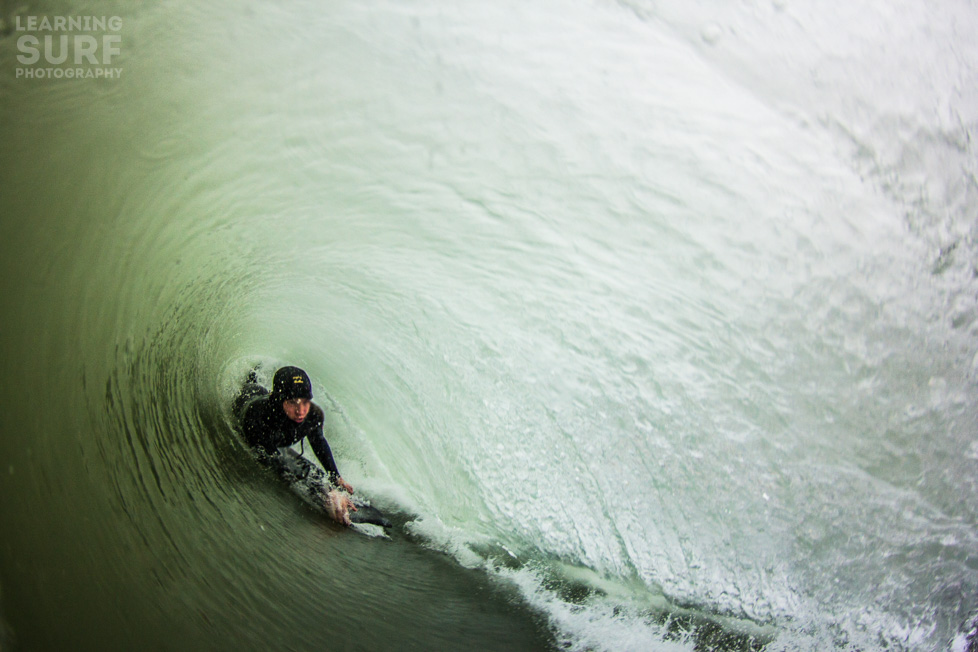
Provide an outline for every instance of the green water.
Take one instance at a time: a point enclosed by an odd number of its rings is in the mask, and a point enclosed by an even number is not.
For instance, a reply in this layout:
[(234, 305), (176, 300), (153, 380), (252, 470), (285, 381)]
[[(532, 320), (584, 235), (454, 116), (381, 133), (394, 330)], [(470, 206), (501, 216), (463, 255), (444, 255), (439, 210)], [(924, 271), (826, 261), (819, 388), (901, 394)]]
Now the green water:
[[(5, 5), (0, 51), (0, 305), (3, 309), (0, 439), (0, 649), (612, 649), (962, 649), (978, 592), (978, 412), (974, 398), (978, 344), (971, 100), (953, 75), (967, 79), (975, 60), (950, 26), (973, 20), (965, 8), (947, 7), (916, 28), (882, 4), (859, 10), (903, 29), (837, 32), (800, 8), (776, 4), (751, 12), (590, 2), (466, 5), (187, 3), (175, 1), (135, 9), (105, 3)], [(327, 434), (344, 477), (392, 515), (397, 526), (389, 539), (336, 528), (259, 468), (227, 423), (227, 404), (254, 363), (305, 367), (327, 414)], [(27, 16), (119, 16), (119, 46), (117, 79), (24, 79), (15, 60)], [(924, 62), (948, 40), (962, 45), (944, 76), (855, 65), (873, 45), (911, 43)], [(838, 83), (798, 82), (792, 65)], [(885, 101), (905, 83), (917, 105)], [(799, 35), (786, 44), (768, 30)], [(769, 69), (775, 43), (786, 49)]]

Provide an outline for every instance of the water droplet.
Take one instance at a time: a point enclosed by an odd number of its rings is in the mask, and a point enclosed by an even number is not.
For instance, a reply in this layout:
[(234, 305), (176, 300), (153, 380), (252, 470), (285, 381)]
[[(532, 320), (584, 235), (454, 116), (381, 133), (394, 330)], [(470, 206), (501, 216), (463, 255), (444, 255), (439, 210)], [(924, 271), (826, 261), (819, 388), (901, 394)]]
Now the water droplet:
[(702, 40), (708, 44), (713, 45), (719, 40), (723, 33), (723, 30), (719, 24), (715, 23), (709, 23), (702, 28), (701, 35)]

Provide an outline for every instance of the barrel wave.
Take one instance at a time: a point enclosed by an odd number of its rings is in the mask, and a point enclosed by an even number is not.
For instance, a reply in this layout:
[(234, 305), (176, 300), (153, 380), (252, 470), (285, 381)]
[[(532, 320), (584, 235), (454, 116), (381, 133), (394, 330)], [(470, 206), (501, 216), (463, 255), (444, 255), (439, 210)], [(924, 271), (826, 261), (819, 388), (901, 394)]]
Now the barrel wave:
[[(177, 0), (135, 10), (113, 3), (30, 3), (5, 12), (0, 30), (0, 239), (4, 319), (0, 488), (0, 650), (83, 649), (973, 650), (978, 609), (978, 257), (974, 150), (976, 53), (969, 40), (978, 15), (967, 3), (831, 4), (838, 21), (783, 1), (722, 8), (707, 3), (551, 2), (464, 5), (192, 3)], [(339, 528), (258, 466), (230, 423), (228, 404), (251, 368), (267, 381), (282, 363), (303, 366), (327, 415), (326, 433), (343, 476), (396, 521), (391, 535)], [(118, 78), (24, 78), (15, 62), (26, 16), (118, 16)]]

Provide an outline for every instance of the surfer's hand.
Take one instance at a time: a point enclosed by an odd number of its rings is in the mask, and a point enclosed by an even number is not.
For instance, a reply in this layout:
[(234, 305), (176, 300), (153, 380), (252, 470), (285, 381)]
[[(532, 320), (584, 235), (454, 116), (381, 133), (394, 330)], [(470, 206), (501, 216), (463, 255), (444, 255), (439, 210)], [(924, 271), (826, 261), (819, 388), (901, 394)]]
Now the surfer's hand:
[(353, 494), (354, 492), (352, 485), (351, 485), (341, 478), (338, 478), (338, 485), (348, 493)]
[(347, 526), (351, 525), (349, 510), (357, 511), (357, 508), (346, 493), (337, 490), (329, 493), (326, 499), (326, 508), (330, 517), (334, 520), (342, 524)]

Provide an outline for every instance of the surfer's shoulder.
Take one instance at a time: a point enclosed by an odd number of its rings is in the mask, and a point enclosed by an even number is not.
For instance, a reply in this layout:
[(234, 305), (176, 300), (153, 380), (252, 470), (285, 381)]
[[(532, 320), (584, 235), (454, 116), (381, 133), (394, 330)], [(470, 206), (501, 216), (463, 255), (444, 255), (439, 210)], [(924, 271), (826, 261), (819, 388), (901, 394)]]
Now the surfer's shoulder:
[(324, 410), (316, 403), (312, 403), (310, 409), (307, 419), (317, 426), (323, 426), (325, 419)]

